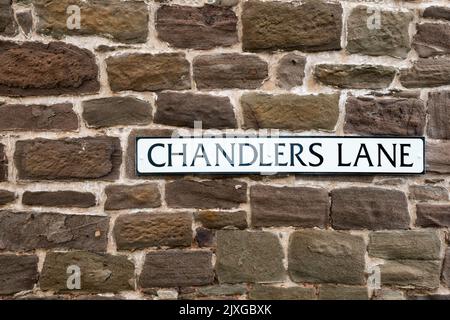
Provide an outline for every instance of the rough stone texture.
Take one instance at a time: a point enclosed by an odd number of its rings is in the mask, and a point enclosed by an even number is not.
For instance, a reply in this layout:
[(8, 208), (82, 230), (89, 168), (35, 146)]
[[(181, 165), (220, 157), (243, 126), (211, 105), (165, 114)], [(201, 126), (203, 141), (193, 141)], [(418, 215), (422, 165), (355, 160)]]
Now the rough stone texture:
[(174, 251), (152, 252), (147, 254), (141, 275), (139, 281), (139, 285), (144, 288), (151, 287), (174, 287), (192, 286), (212, 284), (214, 277), (212, 262), (212, 254), (208, 251), (192, 251), (172, 250)]
[(450, 91), (443, 91), (439, 92), (430, 92), (428, 98), (428, 102), (427, 111), (429, 115), (428, 128), (427, 132), (429, 137), (435, 139), (450, 139)]
[(202, 94), (185, 93), (167, 92), (158, 94), (157, 103), (157, 107), (154, 122), (172, 126), (194, 127), (195, 121), (201, 121), (202, 128), (206, 129), (213, 128), (219, 129), (228, 128), (237, 128), (237, 123), (233, 108), (229, 98)]
[(307, 230), (293, 232), (289, 240), (288, 265), (289, 273), (293, 281), (297, 282), (320, 283), (364, 284), (365, 280), (364, 270), (365, 266), (364, 254), (365, 250), (365, 244), (362, 237), (335, 231)]
[(83, 102), (83, 117), (89, 127), (98, 128), (116, 126), (139, 125), (145, 125), (150, 123), (152, 119), (152, 107), (148, 102), (131, 97), (113, 97), (109, 98), (102, 98)]
[(16, 28), (16, 24), (14, 18), (14, 13), (12, 7), (12, 0), (0, 0), (0, 35), (3, 36), (14, 36), (17, 32)]
[(423, 17), (425, 18), (438, 19), (449, 20), (450, 22), (450, 8), (447, 7), (431, 6), (425, 9), (423, 13)]
[(426, 166), (427, 172), (443, 173), (450, 173), (450, 141), (442, 142), (432, 142), (428, 141), (426, 147), (426, 162), (427, 160)]
[(409, 189), (410, 194), (409, 198), (414, 200), (421, 201), (449, 201), (449, 192), (446, 188), (439, 186), (426, 186), (412, 185)]
[(7, 165), (8, 167), (8, 160), (5, 151), (5, 147), (4, 145), (0, 143), (0, 182), (3, 181), (7, 180), (8, 172)]
[(218, 231), (217, 234), (216, 271), (219, 282), (224, 283), (255, 282), (264, 282), (281, 281), (285, 276), (285, 271), (282, 262), (283, 256), (283, 251), (277, 236), (268, 232), (258, 231), (253, 232), (228, 230), (226, 231)]
[(159, 247), (163, 246), (174, 247), (187, 247), (191, 245), (193, 236), (192, 233), (192, 215), (189, 213), (139, 213), (139, 214), (120, 215), (116, 221), (113, 233), (119, 250), (127, 250), (142, 249), (150, 247)]
[(200, 227), (195, 230), (195, 240), (198, 245), (200, 248), (209, 247), (214, 247), (216, 246), (216, 242), (215, 233), (214, 231), (206, 228)]
[(243, 229), (247, 228), (247, 213), (244, 211), (231, 211), (227, 212), (221, 211), (211, 211), (201, 211), (195, 214), (195, 220), (201, 223), (205, 228), (214, 229), (220, 229), (230, 227), (234, 227), (239, 229)]
[(0, 250), (15, 251), (41, 249), (70, 249), (96, 251), (98, 252), (106, 250), (107, 240), (107, 235), (109, 227), (109, 218), (104, 216), (80, 215), (73, 215), (53, 213), (23, 212), (0, 211), (0, 246)]
[(31, 10), (26, 10), (28, 11), (17, 12), (16, 15), (17, 22), (19, 25), (23, 33), (27, 36), (29, 36), (33, 29), (33, 18)]
[(408, 206), (406, 197), (404, 193), (400, 191), (367, 187), (369, 188), (351, 187), (350, 188), (336, 189), (331, 192), (332, 201), (331, 214), (332, 226), (336, 229), (354, 229), (358, 230), (363, 229), (377, 230), (388, 229), (409, 229), (410, 217), (408, 211)]
[(196, 181), (184, 180), (174, 181), (166, 184), (166, 202), (169, 207), (180, 208), (188, 208), (211, 209), (219, 208), (224, 209), (229, 209), (237, 207), (242, 203), (246, 202), (247, 187), (246, 183), (235, 180), (225, 179), (227, 180)]
[(202, 55), (194, 58), (193, 63), (194, 78), (198, 89), (251, 89), (259, 88), (268, 76), (268, 67), (267, 62), (255, 55), (246, 55), (235, 53), (224, 53), (213, 55)]
[(406, 231), (380, 231), (370, 233), (369, 238), (368, 252), (370, 256), (384, 259), (397, 260), (439, 260), (440, 256), (441, 244), (439, 236), (437, 232), (433, 230), (410, 230)]
[(87, 208), (92, 207), (96, 205), (96, 198), (94, 194), (86, 192), (68, 191), (56, 191), (52, 192), (48, 191), (35, 192), (25, 191), (22, 197), (22, 203), (26, 205), (32, 206), (55, 207), (68, 207)]
[(25, 42), (21, 44), (5, 41), (0, 41), (0, 83), (0, 95), (17, 97), (26, 96), (49, 95), (80, 94), (93, 94), (98, 92), (100, 87), (98, 80), (98, 68), (96, 64), (94, 55), (89, 51), (85, 49), (81, 49), (73, 45), (60, 42), (51, 42), (47, 44), (35, 42)]
[(412, 67), (400, 70), (400, 81), (403, 86), (407, 88), (435, 87), (447, 85), (450, 85), (450, 58), (446, 57), (439, 57), (437, 58), (427, 58), (429, 59), (420, 58), (413, 63)]
[(319, 287), (319, 300), (369, 300), (368, 292), (367, 288), (362, 286), (350, 286), (325, 284)]
[(316, 298), (314, 288), (296, 287), (278, 287), (266, 285), (256, 285), (248, 292), (249, 299), (254, 300), (312, 300)]
[(38, 279), (38, 257), (34, 255), (26, 255), (0, 254), (0, 295), (10, 295), (21, 291), (32, 290)]
[(440, 261), (416, 260), (400, 260), (396, 261), (387, 261), (382, 265), (380, 266), (381, 274), (381, 285), (390, 285), (400, 287), (414, 288), (433, 289), (439, 287), (441, 262)]
[(71, 104), (65, 103), (67, 104), (57, 104), (49, 106), (39, 105), (10, 105), (8, 104), (0, 106), (0, 130), (19, 131), (73, 131), (78, 129), (78, 118), (73, 109)]
[(410, 50), (409, 37), (409, 25), (414, 16), (409, 12), (381, 11), (380, 14), (381, 23), (379, 29), (374, 26), (368, 27), (374, 14), (373, 10), (371, 11), (369, 7), (363, 6), (357, 6), (350, 14), (347, 27), (348, 31), (348, 43), (346, 48), (349, 53), (361, 54), (375, 56), (380, 56), (385, 55), (394, 57), (405, 58)]
[(450, 37), (450, 25), (438, 23), (424, 23), (416, 25), (417, 32), (413, 40), (413, 46), (419, 55), (421, 57), (426, 58), (437, 55), (442, 55), (450, 53), (450, 44), (448, 40)]
[[(34, 9), (38, 20), (37, 29), (39, 33), (46, 35), (50, 35), (56, 38), (61, 38), (66, 35), (78, 35), (89, 36), (98, 35), (107, 37), (115, 41), (130, 43), (142, 43), (146, 41), (148, 32), (148, 10), (145, 1), (135, 1), (128, 3), (121, 2), (120, 0), (107, 0), (86, 2), (81, 0), (33, 0)], [(77, 5), (80, 9), (81, 18), (80, 29), (76, 28), (68, 29), (67, 22), (73, 12), (68, 10), (69, 5)]]
[(345, 65), (320, 64), (315, 66), (314, 71), (314, 77), (323, 84), (340, 88), (351, 89), (382, 89), (388, 87), (392, 82), (396, 73), (396, 68), (379, 65), (366, 65), (368, 64), (354, 65), (347, 64)]
[(17, 197), (15, 193), (7, 190), (0, 190), (0, 205), (5, 205), (10, 203), (16, 200)]
[(334, 130), (339, 114), (339, 94), (324, 94), (303, 96), (292, 94), (284, 94), (274, 95), (255, 93), (248, 93), (241, 96), (241, 106), (243, 110), (244, 118), (244, 123), (243, 127), (247, 129), (273, 128), (277, 129), (294, 130)]
[(340, 4), (330, 4), (323, 1), (310, 1), (301, 5), (297, 5), (289, 3), (252, 1), (244, 2), (242, 15), (243, 33), (243, 48), (245, 51), (276, 50), (294, 50), (296, 49), (307, 52), (312, 52), (332, 50), (338, 50), (342, 48), (340, 44), (342, 25), (342, 8)]
[(306, 57), (295, 53), (288, 53), (282, 57), (278, 63), (277, 67), (276, 72), (277, 85), (281, 88), (286, 89), (290, 89), (297, 86), (301, 86), (303, 83), (303, 79), (305, 75)]
[(424, 104), (423, 100), (412, 98), (389, 98), (359, 97), (348, 97), (346, 104), (346, 111), (344, 131), (348, 133), (376, 135), (382, 135), (419, 136), (423, 135), (426, 121), (426, 116)]
[[(128, 260), (126, 256), (115, 256), (107, 254), (102, 254), (86, 252), (68, 252), (66, 253), (51, 253), (47, 254), (39, 281), (41, 289), (45, 291), (50, 290), (57, 292), (65, 292), (69, 291), (76, 292), (91, 292), (95, 293), (100, 292), (116, 292), (134, 289), (134, 264)], [(67, 283), (70, 273), (67, 272), (67, 267), (75, 265), (80, 268), (81, 275), (80, 279), (81, 283), (79, 290), (75, 289), (71, 290), (67, 288)]]
[(447, 248), (445, 255), (442, 271), (442, 279), (446, 286), (449, 287), (450, 285), (450, 249)]
[(105, 191), (107, 198), (105, 205), (105, 210), (137, 209), (148, 208), (155, 208), (161, 206), (161, 195), (157, 184), (142, 184), (133, 186), (119, 185), (112, 185), (105, 188)]
[(184, 54), (178, 53), (163, 53), (159, 54), (131, 54), (111, 57), (106, 60), (108, 77), (112, 91), (122, 91), (126, 90), (143, 91), (178, 90), (190, 89), (190, 70), (189, 63), (185, 58)]
[(261, 186), (253, 186), (250, 191), (252, 219), (252, 227), (289, 226), (309, 228), (316, 227), (325, 228), (328, 221), (330, 204), (328, 190), (320, 188), (296, 187), (283, 187)]
[(203, 49), (210, 49), (221, 46), (226, 47), (233, 45), (238, 42), (237, 27), (237, 17), (231, 8), (208, 5), (201, 7), (192, 7), (175, 5), (171, 6), (164, 5), (158, 9), (156, 16), (156, 30), (160, 39), (167, 42), (172, 46), (180, 48)]
[(18, 170), (18, 175), (20, 179), (33, 180), (72, 180), (97, 179), (112, 180), (117, 178), (119, 173), (119, 167), (121, 163), (121, 150), (119, 138), (105, 137), (94, 137), (75, 139), (54, 140), (42, 139), (19, 141), (16, 144), (16, 151), (14, 155), (15, 164)]
[(427, 204), (419, 204), (415, 207), (417, 208), (416, 213), (417, 217), (416, 221), (416, 225), (422, 227), (426, 227), (424, 228), (430, 227), (443, 228), (450, 227), (450, 205), (440, 204), (442, 205), (436, 204)]

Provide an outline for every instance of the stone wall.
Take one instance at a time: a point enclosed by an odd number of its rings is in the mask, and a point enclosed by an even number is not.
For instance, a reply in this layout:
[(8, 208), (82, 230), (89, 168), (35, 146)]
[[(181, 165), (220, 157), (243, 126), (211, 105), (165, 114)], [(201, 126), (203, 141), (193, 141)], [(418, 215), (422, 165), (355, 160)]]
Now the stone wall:
[[(200, 298), (279, 299), (433, 299), (450, 297), (450, 249), (447, 244), (450, 221), (450, 2), (445, 0), (423, 1), (318, 1), (288, 2), (220, 0), (207, 5), (200, 1), (162, 1), (0, 0), (0, 299), (61, 298), (193, 299)], [(250, 129), (278, 129), (282, 134), (427, 136), (427, 174), (419, 176), (313, 176), (301, 175), (245, 176), (136, 176), (134, 165), (134, 137), (139, 136), (168, 136), (194, 127), (194, 121), (202, 121), (203, 129), (231, 130), (239, 134)], [(76, 285), (76, 267), (81, 273), (79, 290)]]

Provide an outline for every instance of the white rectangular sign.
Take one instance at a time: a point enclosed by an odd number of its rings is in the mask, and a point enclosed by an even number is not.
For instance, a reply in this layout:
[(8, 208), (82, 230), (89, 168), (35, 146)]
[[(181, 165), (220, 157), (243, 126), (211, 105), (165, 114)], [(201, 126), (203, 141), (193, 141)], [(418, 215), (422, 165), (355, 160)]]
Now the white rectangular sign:
[(284, 137), (240, 137), (218, 138), (160, 138), (154, 137), (148, 138), (142, 137), (136, 139), (136, 170), (138, 175), (153, 174), (205, 173), (220, 174), (226, 173), (235, 174), (264, 174), (285, 173), (330, 174), (335, 173), (344, 174), (420, 174), (425, 172), (425, 140), (421, 137), (390, 138), (366, 137), (314, 137), (286, 136)]

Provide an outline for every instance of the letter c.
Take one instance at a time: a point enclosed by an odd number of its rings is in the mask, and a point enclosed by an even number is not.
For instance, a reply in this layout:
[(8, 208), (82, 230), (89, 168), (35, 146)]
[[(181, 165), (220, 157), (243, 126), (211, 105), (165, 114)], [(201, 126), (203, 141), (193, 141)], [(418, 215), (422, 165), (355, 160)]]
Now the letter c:
[(148, 155), (148, 159), (151, 165), (155, 167), (163, 167), (167, 164), (164, 163), (162, 164), (158, 164), (153, 161), (152, 156), (152, 152), (155, 147), (164, 147), (164, 144), (158, 143), (159, 144), (154, 144), (149, 148)]

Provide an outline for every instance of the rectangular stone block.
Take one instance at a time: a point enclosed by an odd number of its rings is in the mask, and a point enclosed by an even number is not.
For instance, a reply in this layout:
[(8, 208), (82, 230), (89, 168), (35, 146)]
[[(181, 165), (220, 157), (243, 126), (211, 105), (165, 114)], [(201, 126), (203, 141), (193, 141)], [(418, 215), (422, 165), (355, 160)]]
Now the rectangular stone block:
[(105, 188), (107, 199), (105, 203), (105, 210), (115, 210), (132, 209), (155, 208), (161, 206), (161, 195), (157, 184), (141, 184), (139, 185), (133, 185), (129, 186), (125, 185), (110, 185)]
[(54, 140), (42, 139), (26, 140), (17, 142), (14, 157), (19, 179), (30, 180), (81, 180), (90, 179), (115, 180), (119, 175), (119, 170), (122, 159), (122, 153), (119, 139), (113, 137), (99, 136), (94, 137)]
[(435, 139), (450, 139), (450, 91), (442, 91), (440, 92), (430, 92), (428, 96), (428, 102), (427, 111), (429, 115), (428, 128), (428, 137)]
[(149, 252), (146, 256), (142, 272), (140, 276), (139, 283), (142, 288), (161, 287), (177, 287), (196, 286), (212, 284), (214, 279), (214, 275), (212, 263), (212, 254), (208, 251), (192, 251), (170, 250), (159, 252)]
[(0, 211), (0, 250), (15, 251), (26, 251), (38, 249), (69, 249), (95, 251), (99, 252), (106, 251), (107, 241), (107, 235), (109, 227), (109, 218), (104, 216), (97, 216), (82, 214), (67, 214), (32, 212), (22, 212)]
[(32, 290), (38, 279), (38, 257), (34, 255), (24, 255), (4, 254), (0, 254), (0, 295), (11, 295), (23, 291)]
[(365, 281), (365, 258), (366, 246), (362, 237), (351, 235), (347, 233), (334, 231), (310, 230), (295, 231), (289, 239), (288, 264), (288, 268), (291, 279), (296, 282), (307, 283), (329, 283), (352, 284), (363, 284)]
[(328, 221), (330, 204), (328, 192), (327, 190), (320, 188), (294, 187), (275, 187), (259, 185), (252, 187), (250, 191), (252, 219), (252, 227), (291, 226), (309, 228), (313, 227), (326, 228)]
[(399, 260), (397, 261), (387, 261), (382, 265), (380, 266), (381, 274), (381, 284), (384, 285), (406, 288), (431, 290), (439, 287), (440, 277), (441, 261), (419, 260)]
[(444, 204), (427, 204), (417, 204), (416, 209), (416, 216), (417, 214), (416, 224), (417, 226), (424, 227), (445, 228), (450, 227), (450, 205)]
[(25, 191), (22, 197), (22, 203), (26, 205), (32, 206), (55, 207), (68, 207), (87, 208), (92, 207), (96, 205), (96, 197), (94, 194), (86, 192), (68, 191), (57, 191), (53, 192), (47, 191), (41, 191), (37, 192)]

